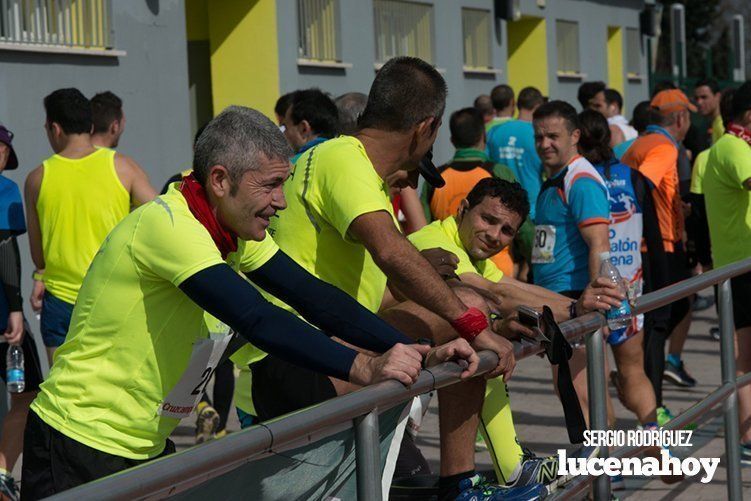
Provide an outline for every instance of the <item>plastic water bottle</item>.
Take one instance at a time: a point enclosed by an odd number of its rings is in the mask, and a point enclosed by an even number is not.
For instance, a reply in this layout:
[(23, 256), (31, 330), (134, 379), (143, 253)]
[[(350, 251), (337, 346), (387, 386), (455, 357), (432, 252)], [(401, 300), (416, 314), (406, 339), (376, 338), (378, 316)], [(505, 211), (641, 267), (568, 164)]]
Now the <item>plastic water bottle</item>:
[(24, 358), (23, 352), (20, 346), (15, 345), (11, 345), (8, 349), (6, 357), (7, 379), (6, 385), (9, 392), (12, 393), (19, 393), (24, 391), (25, 387), (25, 381)]
[(600, 276), (606, 278), (616, 284), (619, 292), (624, 295), (625, 299), (621, 303), (620, 307), (616, 308), (611, 306), (611, 309), (606, 311), (606, 317), (608, 325), (611, 330), (615, 330), (624, 328), (630, 325), (632, 317), (631, 307), (629, 302), (626, 288), (621, 275), (616, 267), (611, 263), (609, 251), (600, 254), (601, 263)]

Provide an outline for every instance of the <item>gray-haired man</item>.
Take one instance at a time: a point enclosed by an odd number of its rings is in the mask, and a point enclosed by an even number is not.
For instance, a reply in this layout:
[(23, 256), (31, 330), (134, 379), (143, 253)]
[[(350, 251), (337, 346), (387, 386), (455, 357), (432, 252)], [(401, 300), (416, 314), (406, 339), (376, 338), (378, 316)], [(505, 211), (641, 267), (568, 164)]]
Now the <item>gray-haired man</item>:
[[(54, 365), (30, 411), (25, 436), (22, 496), (30, 500), (45, 497), (165, 454), (175, 449), (167, 438), (182, 418), (191, 414), (229, 341), (230, 333), (213, 333), (208, 339), (203, 320), (204, 309), (258, 347), (296, 365), (361, 385), (392, 378), (411, 385), (419, 373), (424, 355), (435, 363), (456, 355), (469, 360), (468, 376), (477, 368), (477, 357), (465, 340), (433, 351), (418, 345), (360, 306), (353, 298), (307, 274), (281, 251), (266, 233), (270, 218), (286, 206), (281, 187), (289, 175), (291, 150), (275, 125), (255, 110), (232, 106), (215, 118), (202, 133), (195, 147), (194, 172), (154, 201), (133, 212), (113, 229), (92, 263), (81, 288), (66, 341), (57, 352)], [(311, 324), (267, 302), (238, 272), (245, 273), (250, 280), (294, 306)], [(331, 334), (359, 348), (384, 355), (370, 356), (330, 340)]]

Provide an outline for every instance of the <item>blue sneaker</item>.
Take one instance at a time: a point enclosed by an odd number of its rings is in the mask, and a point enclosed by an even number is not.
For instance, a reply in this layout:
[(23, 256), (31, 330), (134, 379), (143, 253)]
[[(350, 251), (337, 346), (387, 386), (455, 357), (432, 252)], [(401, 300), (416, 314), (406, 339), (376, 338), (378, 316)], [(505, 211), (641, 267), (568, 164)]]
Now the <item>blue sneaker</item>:
[(663, 377), (663, 379), (667, 380), (680, 387), (691, 388), (696, 386), (697, 382), (694, 378), (690, 376), (686, 370), (683, 361), (680, 362), (676, 365), (669, 361), (666, 361)]
[(558, 474), (559, 464), (558, 456), (538, 457), (525, 449), (521, 461), (505, 485), (507, 487), (520, 487), (537, 484), (541, 484), (545, 486), (548, 494), (552, 493), (566, 482), (567, 478), (566, 476)]
[(457, 496), (456, 501), (535, 501), (544, 499), (547, 494), (547, 490), (544, 485), (538, 483), (519, 487), (509, 487), (496, 485), (487, 483), (481, 475), (475, 474), (474, 476), (466, 478), (460, 481), (459, 486), (460, 494)]

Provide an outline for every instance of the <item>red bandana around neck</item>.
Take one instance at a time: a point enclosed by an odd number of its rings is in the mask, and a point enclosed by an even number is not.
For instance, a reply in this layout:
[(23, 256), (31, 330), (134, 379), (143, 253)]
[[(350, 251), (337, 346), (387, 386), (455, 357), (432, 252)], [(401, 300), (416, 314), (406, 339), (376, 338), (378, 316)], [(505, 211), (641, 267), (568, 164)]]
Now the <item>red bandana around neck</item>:
[(228, 254), (237, 250), (237, 236), (220, 225), (208, 201), (205, 190), (196, 179), (193, 173), (189, 175), (184, 177), (179, 189), (185, 198), (189, 209), (199, 222), (206, 228), (220, 252), (223, 259), (226, 259)]
[(748, 129), (739, 125), (733, 123), (729, 123), (726, 131), (727, 133), (744, 140), (751, 147), (751, 131)]

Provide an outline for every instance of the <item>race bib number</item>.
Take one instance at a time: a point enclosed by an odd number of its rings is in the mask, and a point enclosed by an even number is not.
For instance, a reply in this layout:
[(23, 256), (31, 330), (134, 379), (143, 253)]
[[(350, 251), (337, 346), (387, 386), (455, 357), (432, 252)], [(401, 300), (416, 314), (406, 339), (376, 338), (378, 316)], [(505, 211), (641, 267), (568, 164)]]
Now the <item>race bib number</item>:
[(233, 335), (229, 333), (212, 333), (210, 338), (197, 340), (194, 344), (192, 353), (187, 367), (181, 378), (159, 406), (158, 414), (162, 416), (181, 419), (190, 415), (200, 399)]
[(535, 237), (532, 252), (532, 263), (539, 264), (553, 263), (555, 261), (554, 254), (556, 235), (556, 228), (551, 225), (537, 225), (535, 228)]

